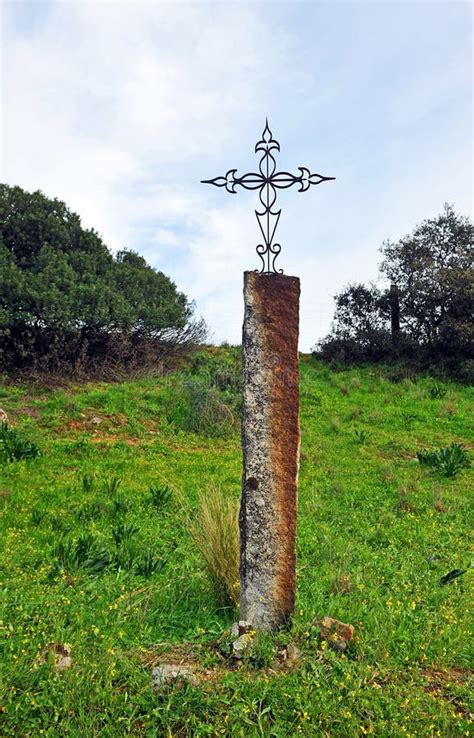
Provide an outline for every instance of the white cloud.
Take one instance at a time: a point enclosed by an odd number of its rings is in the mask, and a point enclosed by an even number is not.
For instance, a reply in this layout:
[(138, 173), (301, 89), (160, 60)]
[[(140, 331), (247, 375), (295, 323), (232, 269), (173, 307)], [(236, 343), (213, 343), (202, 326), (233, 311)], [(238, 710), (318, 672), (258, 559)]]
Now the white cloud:
[[(278, 137), (282, 133), (282, 162), (298, 166), (300, 154), (318, 170), (323, 154), (337, 180), (303, 195), (287, 192), (281, 194), (283, 213), (279, 232), (284, 272), (302, 275), (302, 347), (307, 348), (328, 329), (332, 312), (332, 296), (346, 281), (375, 277), (378, 246), (383, 238), (406, 232), (421, 218), (435, 213), (447, 198), (463, 209), (469, 207), (469, 157), (471, 153), (466, 106), (465, 42), (451, 29), (453, 56), (423, 66), (423, 43), (445, 38), (443, 23), (431, 27), (432, 5), (416, 13), (416, 22), (410, 23), (410, 4), (402, 7), (398, 29), (392, 7), (386, 6), (392, 22), (387, 39), (383, 8), (374, 13), (368, 4), (328, 4), (132, 2), (75, 2), (31, 4), (29, 24), (27, 3), (4, 3), (2, 119), (2, 180), (64, 199), (114, 249), (132, 247), (169, 275), (194, 299), (219, 339), (240, 340), (242, 313), (242, 270), (259, 267), (254, 248), (260, 236), (253, 212), (255, 197), (241, 191), (238, 196), (198, 184), (200, 179), (218, 176), (234, 165), (242, 171), (258, 162), (252, 151), (267, 113)], [(403, 53), (413, 47), (413, 69), (403, 72), (395, 46), (398, 30), (410, 26)], [(367, 91), (369, 81), (389, 80), (397, 94), (381, 84)], [(426, 40), (416, 23), (426, 23)]]

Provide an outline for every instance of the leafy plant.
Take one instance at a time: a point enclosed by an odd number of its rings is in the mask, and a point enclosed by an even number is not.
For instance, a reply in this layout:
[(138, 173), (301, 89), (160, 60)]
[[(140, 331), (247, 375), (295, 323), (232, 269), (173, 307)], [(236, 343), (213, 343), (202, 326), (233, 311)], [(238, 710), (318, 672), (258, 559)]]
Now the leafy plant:
[(453, 442), (450, 446), (431, 451), (427, 450), (422, 450), (417, 453), (417, 457), (421, 466), (435, 468), (447, 477), (455, 477), (461, 469), (470, 466), (470, 461), (467, 450), (460, 444)]
[(112, 501), (112, 513), (115, 515), (119, 515), (123, 513), (127, 512), (130, 506), (127, 501), (120, 497)]
[(82, 478), (82, 489), (84, 493), (89, 494), (91, 493), (95, 485), (95, 478), (88, 474), (84, 474)]
[(251, 640), (251, 647), (248, 652), (247, 660), (251, 663), (254, 668), (264, 669), (269, 668), (274, 660), (277, 653), (277, 649), (273, 634), (257, 632)]
[(166, 564), (166, 559), (156, 557), (150, 549), (146, 553), (136, 559), (135, 566), (135, 574), (145, 577), (149, 577), (162, 571), (162, 570)]
[(38, 447), (31, 441), (22, 437), (16, 429), (9, 427), (8, 423), (2, 422), (0, 425), (0, 462), (9, 463), (25, 459), (30, 459), (39, 457), (41, 453)]
[(64, 569), (71, 570), (84, 569), (91, 573), (99, 573), (112, 564), (113, 562), (109, 554), (106, 550), (99, 548), (97, 542), (92, 534), (88, 533), (80, 537), (75, 541), (68, 539), (59, 542), (53, 549), (53, 554)]
[(46, 516), (47, 516), (47, 512), (38, 510), (37, 508), (33, 508), (31, 512), (31, 520), (34, 525), (39, 525)]
[(130, 540), (135, 534), (139, 532), (139, 528), (132, 523), (125, 523), (121, 522), (112, 529), (112, 536), (114, 540), (116, 546), (118, 547), (128, 540)]
[(415, 420), (417, 419), (417, 415), (415, 413), (407, 412), (402, 412), (400, 415), (401, 418), (405, 427), (410, 428)]
[(104, 487), (105, 487), (105, 491), (110, 497), (114, 496), (117, 492), (122, 482), (122, 481), (119, 477), (113, 476), (110, 480), (106, 481)]
[(429, 395), (431, 399), (441, 399), (445, 397), (447, 393), (447, 388), (444, 386), (440, 384), (435, 384), (435, 385), (431, 387), (429, 391)]
[(367, 441), (370, 436), (370, 433), (364, 430), (355, 429), (355, 433), (357, 441), (359, 444), (363, 444)]
[(95, 519), (103, 515), (106, 511), (106, 505), (102, 502), (96, 499), (95, 501), (94, 499), (90, 501), (85, 503), (84, 506), (79, 509), (76, 514), (78, 519), (84, 521)]
[(167, 505), (172, 499), (172, 493), (167, 485), (159, 487), (151, 484), (149, 488), (151, 497), (150, 497), (152, 505), (157, 509), (160, 509)]

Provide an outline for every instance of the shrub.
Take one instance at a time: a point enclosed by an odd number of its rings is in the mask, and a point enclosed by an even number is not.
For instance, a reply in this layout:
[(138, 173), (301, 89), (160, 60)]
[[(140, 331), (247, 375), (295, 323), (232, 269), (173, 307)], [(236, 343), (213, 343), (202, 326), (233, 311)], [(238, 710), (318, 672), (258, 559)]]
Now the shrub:
[(38, 447), (31, 441), (22, 437), (15, 428), (10, 428), (6, 422), (2, 422), (0, 426), (0, 460), (4, 463), (9, 463), (25, 459), (30, 459), (39, 457), (41, 453)]
[(453, 442), (450, 446), (431, 451), (427, 450), (422, 450), (417, 453), (417, 457), (421, 466), (434, 468), (439, 471), (447, 477), (454, 477), (463, 468), (470, 466), (470, 461), (466, 450), (462, 445)]
[(214, 387), (207, 385), (203, 380), (185, 380), (175, 386), (168, 400), (167, 418), (175, 427), (186, 432), (194, 432), (209, 436), (229, 436), (238, 426), (238, 417), (227, 396)]
[(225, 605), (236, 605), (239, 597), (239, 562), (240, 558), (239, 541), (238, 508), (234, 500), (225, 496), (216, 488), (212, 488), (199, 496), (197, 513), (192, 517), (188, 516), (188, 528), (195, 545), (203, 559), (211, 582), (218, 600)]
[(151, 267), (139, 254), (126, 249), (113, 255), (96, 232), (82, 227), (80, 217), (59, 200), (47, 198), (42, 192), (27, 193), (22, 188), (0, 184), (0, 364), (7, 369), (43, 370), (115, 377), (142, 370), (156, 371), (156, 366), (204, 339), (207, 331), (203, 320), (193, 320), (194, 306), (167, 276)]

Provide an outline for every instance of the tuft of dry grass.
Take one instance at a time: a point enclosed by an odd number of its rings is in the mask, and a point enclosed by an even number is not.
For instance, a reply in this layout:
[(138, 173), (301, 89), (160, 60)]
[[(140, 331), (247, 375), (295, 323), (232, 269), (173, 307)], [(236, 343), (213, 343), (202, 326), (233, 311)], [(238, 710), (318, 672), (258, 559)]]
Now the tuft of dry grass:
[(187, 519), (189, 532), (197, 549), (202, 557), (217, 598), (224, 604), (238, 605), (239, 596), (239, 574), (240, 548), (238, 514), (238, 506), (235, 500), (224, 495), (219, 488), (211, 488), (198, 496), (198, 511)]
[(457, 408), (456, 402), (451, 400), (447, 400), (449, 401), (444, 402), (440, 405), (439, 412), (439, 417), (452, 417), (456, 414)]
[(410, 500), (409, 495), (409, 490), (404, 486), (400, 486), (397, 491), (398, 499), (397, 504), (399, 509), (408, 512), (414, 512), (416, 511), (413, 505)]
[(384, 465), (381, 470), (381, 474), (383, 482), (386, 484), (388, 484), (394, 480), (394, 475), (392, 467), (388, 465)]
[(345, 595), (349, 594), (354, 590), (354, 586), (347, 574), (342, 573), (336, 576), (333, 580), (331, 586), (331, 590), (334, 594), (338, 594)]
[(338, 418), (334, 418), (331, 422), (331, 428), (334, 433), (339, 433), (341, 428), (339, 419)]
[(436, 484), (433, 489), (433, 505), (435, 512), (442, 513), (446, 512), (446, 507), (443, 500), (441, 486), (438, 484)]

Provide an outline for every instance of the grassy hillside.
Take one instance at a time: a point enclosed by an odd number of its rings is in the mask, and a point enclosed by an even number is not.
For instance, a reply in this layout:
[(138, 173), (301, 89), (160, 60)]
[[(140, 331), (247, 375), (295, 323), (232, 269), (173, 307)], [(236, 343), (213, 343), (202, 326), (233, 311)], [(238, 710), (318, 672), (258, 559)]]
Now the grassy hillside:
[[(463, 468), (452, 478), (418, 463), (416, 451), (472, 442), (472, 390), (453, 384), (440, 385), (428, 377), (394, 382), (380, 368), (335, 372), (305, 356), (301, 362), (302, 439), (298, 542), (298, 599), (292, 633), (277, 637), (280, 646), (291, 638), (303, 655), (293, 665), (273, 661), (272, 643), (261, 641), (254, 660), (233, 671), (219, 650), (223, 632), (238, 617), (235, 611), (218, 603), (187, 528), (182, 499), (192, 511), (199, 494), (215, 487), (238, 502), (241, 472), (238, 357), (231, 349), (199, 356), (187, 369), (170, 377), (117, 384), (94, 384), (56, 389), (9, 385), (1, 389), (0, 404), (19, 433), (39, 446), (41, 457), (2, 463), (0, 491), (2, 685), (2, 735), (101, 736), (135, 735), (192, 736), (461, 736), (470, 734), (469, 667), (472, 663), (472, 579), (471, 570), (445, 586), (438, 580), (450, 571), (469, 568), (472, 522), (472, 470)], [(155, 664), (180, 657), (193, 663), (202, 676), (199, 685), (152, 692), (150, 673)], [(311, 622), (324, 614), (355, 625), (356, 637), (345, 655), (320, 646)], [(47, 654), (49, 643), (69, 644), (73, 668), (58, 673)]]

